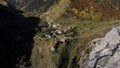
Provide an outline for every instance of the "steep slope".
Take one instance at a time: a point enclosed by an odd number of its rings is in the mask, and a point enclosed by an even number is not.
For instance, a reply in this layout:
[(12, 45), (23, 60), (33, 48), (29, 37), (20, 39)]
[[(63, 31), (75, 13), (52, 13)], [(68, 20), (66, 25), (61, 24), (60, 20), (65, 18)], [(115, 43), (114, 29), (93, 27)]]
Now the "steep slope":
[(37, 9), (44, 8), (42, 10), (49, 8), (49, 6), (50, 6), (55, 2), (58, 0), (7, 0), (5, 1), (15, 6), (16, 8), (28, 11), (39, 10)]
[(7, 7), (0, 5), (0, 55), (1, 53), (0, 60), (0, 68), (25, 68), (30, 66), (30, 64), (29, 60), (30, 60), (31, 53), (33, 46), (33, 37), (36, 32), (35, 29), (35, 28), (39, 27), (36, 25), (39, 23), (40, 19), (35, 17), (25, 17), (22, 15), (22, 11), (17, 10), (10, 7)]
[(47, 24), (54, 23), (55, 19), (56, 20), (65, 13), (66, 13), (66, 12), (68, 9), (70, 5), (70, 1), (68, 0), (60, 0), (59, 2), (51, 6), (48, 11), (44, 13), (41, 15), (41, 19), (47, 22), (49, 23)]
[[(81, 16), (76, 16), (80, 14), (79, 13), (75, 14), (68, 14), (70, 13), (71, 7), (74, 2), (69, 2), (72, 1), (76, 1), (75, 8), (79, 2), (77, 1), (81, 1), (86, 2), (79, 5), (83, 5), (82, 7), (86, 8), (87, 6), (92, 7), (88, 5), (86, 5), (90, 2), (90, 5), (92, 0), (60, 0), (32, 0), (6, 0), (10, 7), (8, 7), (0, 6), (0, 31), (2, 31), (0, 34), (0, 48), (2, 56), (0, 56), (0, 68), (77, 68), (81, 67), (82, 62), (85, 62), (86, 58), (87, 57), (90, 50), (91, 49), (87, 45), (88, 42), (95, 38), (104, 36), (104, 35), (108, 30), (114, 26), (119, 25), (120, 25), (120, 21), (95, 21), (85, 20), (81, 21), (76, 17), (81, 18)], [(22, 11), (15, 10), (15, 8), (27, 11), (25, 14), (28, 14), (26, 18), (22, 15)], [(40, 23), (40, 19), (35, 17), (29, 17), (32, 16), (36, 16), (41, 17), (42, 21)], [(51, 46), (55, 48), (55, 50), (51, 51)], [(108, 4), (108, 0), (103, 0), (105, 1), (104, 3)], [(98, 2), (96, 0), (96, 4), (101, 3), (104, 1)], [(40, 12), (45, 12), (41, 16)], [(54, 5), (54, 1), (58, 1)], [(89, 67), (89, 61), (87, 65), (86, 63), (86, 67), (88, 65)], [(82, 12), (84, 17), (85, 12)], [(87, 4), (84, 4), (88, 1), (91, 1), (87, 3)], [(37, 25), (37, 24), (39, 23), (39, 29)], [(88, 11), (84, 11), (88, 13), (90, 12)], [(29, 16), (28, 12), (31, 12)], [(76, 7), (75, 10), (71, 9), (74, 11), (76, 11)], [(78, 65), (78, 63), (79, 59), (80, 61)], [(93, 15), (95, 14), (92, 11)], [(79, 10), (76, 12), (80, 11), (82, 10)], [(51, 40), (52, 38), (52, 42), (51, 44)], [(77, 6), (80, 7), (81, 9), (81, 6)], [(112, 0), (110, 0), (111, 3)]]

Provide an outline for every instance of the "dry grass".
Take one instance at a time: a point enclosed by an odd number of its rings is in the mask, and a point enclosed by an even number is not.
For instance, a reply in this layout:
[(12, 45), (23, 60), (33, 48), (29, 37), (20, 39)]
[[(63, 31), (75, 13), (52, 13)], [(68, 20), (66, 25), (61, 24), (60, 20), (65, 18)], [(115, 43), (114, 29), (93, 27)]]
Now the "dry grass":
[[(86, 45), (88, 45), (88, 41), (89, 43), (92, 39), (97, 38), (103, 37), (106, 33), (107, 32), (113, 27), (119, 25), (120, 25), (120, 24), (119, 20), (118, 22), (112, 21), (87, 21), (89, 20), (80, 21), (74, 18), (70, 17), (69, 18), (66, 14), (65, 16), (67, 17), (63, 17), (63, 16), (69, 7), (70, 3), (69, 0), (60, 0), (60, 2), (59, 3), (52, 6), (49, 10), (50, 11), (48, 11), (42, 15), (41, 14), (41, 19), (47, 21), (49, 23), (54, 23), (52, 22), (56, 23), (54, 22), (59, 23), (63, 23), (61, 24), (68, 27), (69, 26), (76, 26), (79, 28), (77, 29), (78, 35), (76, 37), (78, 38), (73, 38), (73, 42), (72, 40), (71, 43), (69, 45), (69, 57), (68, 55), (69, 61), (67, 65), (67, 68), (75, 68), (77, 67), (74, 67), (74, 63), (77, 63), (80, 59), (81, 62), (84, 62), (86, 59), (88, 52), (89, 54), (90, 49), (91, 48)], [(60, 52), (53, 55), (56, 57), (60, 56), (60, 54), (58, 54), (62, 52), (62, 51), (59, 50), (59, 51)], [(56, 63), (60, 62), (58, 61), (58, 60), (54, 62)], [(57, 59), (61, 60), (58, 58), (54, 58), (55, 60)], [(74, 61), (76, 62), (73, 63), (73, 61)], [(51, 45), (53, 44), (52, 42)]]
[(78, 35), (75, 39), (77, 39), (76, 42), (73, 38), (73, 42), (71, 41), (73, 44), (72, 43), (70, 49), (69, 53), (70, 53), (69, 59), (68, 68), (72, 68), (73, 65), (74, 67), (74, 63), (71, 62), (73, 62), (75, 57), (76, 57), (76, 61), (77, 63), (80, 59), (82, 63), (83, 62), (86, 60), (87, 56), (88, 52), (89, 54), (90, 48), (89, 46), (88, 48), (88, 42), (89, 42), (94, 39), (97, 38), (104, 37), (104, 36), (112, 27), (120, 25), (120, 21), (86, 21), (88, 20), (84, 21), (86, 20), (82, 21), (79, 21), (73, 18), (69, 17), (63, 18), (65, 17), (62, 17), (58, 19), (57, 18), (56, 22), (61, 23), (65, 26), (76, 26), (79, 28), (77, 29)]
[(7, 4), (4, 0), (0, 0), (0, 4), (4, 6), (7, 6)]
[(52, 22), (53, 22), (63, 14), (64, 14), (67, 9), (68, 9), (70, 2), (69, 0), (60, 0), (59, 3), (54, 5), (50, 7), (48, 11), (42, 15), (41, 14), (41, 19), (51, 23)]
[[(55, 64), (54, 66), (55, 63), (53, 62), (52, 55), (52, 51), (51, 53), (49, 46), (50, 48), (49, 44), (49, 40), (48, 42), (45, 38), (40, 38), (42, 37), (38, 36), (38, 34), (34, 37), (35, 43), (34, 47), (32, 51), (32, 55), (31, 60), (32, 58), (31, 62), (32, 60), (32, 66), (35, 68), (42, 68), (40, 67), (44, 68), (56, 68)], [(51, 43), (52, 46), (54, 43)], [(39, 67), (37, 67), (38, 65)]]

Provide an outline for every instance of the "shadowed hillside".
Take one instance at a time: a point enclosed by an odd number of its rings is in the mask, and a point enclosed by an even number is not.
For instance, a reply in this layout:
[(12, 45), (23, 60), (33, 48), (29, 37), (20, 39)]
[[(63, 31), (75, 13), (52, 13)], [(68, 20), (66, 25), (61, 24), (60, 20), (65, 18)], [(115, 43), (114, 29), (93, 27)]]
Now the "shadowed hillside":
[(9, 7), (5, 7), (0, 5), (0, 68), (16, 68), (21, 67), (19, 66), (25, 67), (25, 68), (30, 66), (29, 60), (31, 55), (31, 51), (33, 47), (33, 37), (35, 34), (36, 33), (35, 28), (37, 28), (37, 24), (38, 24), (40, 20), (39, 18), (31, 17), (23, 17), (22, 15), (22, 11), (20, 11), (13, 9)]
[(59, 0), (5, 0), (6, 2), (11, 4), (15, 6), (16, 8), (28, 11), (32, 11), (35, 10), (39, 11), (48, 9), (51, 5), (58, 1)]

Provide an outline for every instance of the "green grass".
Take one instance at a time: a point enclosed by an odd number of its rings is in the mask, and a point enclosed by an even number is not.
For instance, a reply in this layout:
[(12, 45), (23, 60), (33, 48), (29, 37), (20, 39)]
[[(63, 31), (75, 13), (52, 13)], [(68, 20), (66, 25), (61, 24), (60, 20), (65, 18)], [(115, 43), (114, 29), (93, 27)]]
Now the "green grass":
[[(73, 62), (75, 57), (76, 57), (76, 61), (80, 60), (80, 58), (82, 58), (85, 56), (81, 55), (81, 53), (83, 50), (85, 54), (88, 54), (90, 49), (90, 47), (86, 46), (89, 44), (87, 43), (96, 38), (98, 38), (103, 37), (111, 28), (120, 24), (120, 22), (110, 21), (86, 21), (88, 20), (84, 21), (86, 20), (82, 21), (78, 21), (78, 20), (71, 17), (65, 17), (67, 18), (62, 17), (58, 19), (55, 21), (58, 23), (62, 23), (62, 25), (67, 26), (77, 26), (78, 37), (77, 35), (76, 37), (74, 38), (78, 40), (76, 40), (72, 39), (74, 40), (72, 41), (69, 53), (70, 53), (69, 60), (69, 62), (67, 68), (74, 68), (74, 66)], [(84, 62), (85, 60), (84, 58), (82, 61)]]
[[(59, 47), (56, 52), (52, 54), (53, 63), (54, 62), (56, 67), (54, 68), (56, 68), (62, 65), (62, 62), (66, 68), (77, 68), (77, 66), (75, 64), (80, 60), (84, 62), (85, 62), (86, 58), (83, 57), (88, 54), (90, 50), (90, 47), (86, 46), (89, 44), (87, 43), (96, 38), (104, 37), (103, 36), (114, 26), (116, 26), (120, 24), (119, 22), (111, 21), (89, 21), (85, 20), (87, 21), (83, 20), (85, 21), (80, 21), (71, 17), (65, 16), (67, 17), (60, 16), (62, 17), (60, 17), (53, 23), (61, 23), (63, 25), (63, 29), (65, 27), (73, 26), (77, 26), (77, 29), (76, 30), (78, 34), (74, 37), (72, 38), (74, 39), (71, 39), (69, 44), (64, 44), (66, 45), (60, 44)], [(64, 61), (59, 61), (64, 58), (65, 58), (68, 57), (68, 59)], [(40, 33), (36, 34), (38, 35), (42, 34)], [(40, 45), (43, 45), (41, 42)], [(85, 52), (82, 54), (80, 53)], [(64, 49), (68, 48), (67, 49), (67, 50)], [(46, 40), (45, 42), (47, 42)], [(62, 59), (61, 57), (62, 55)], [(49, 61), (48, 63), (50, 63)]]
[[(89, 44), (87, 43), (96, 38), (104, 37), (103, 36), (114, 26), (116, 26), (120, 24), (119, 22), (111, 21), (92, 21), (88, 20), (80, 21), (70, 16), (66, 15), (64, 14), (66, 14), (66, 10), (68, 9), (69, 4), (70, 3), (66, 4), (67, 1), (65, 0), (60, 1), (58, 4), (53, 5), (48, 11), (47, 13), (46, 11), (46, 14), (41, 15), (41, 18), (43, 21), (45, 17), (45, 21), (49, 22), (49, 20), (47, 20), (47, 17), (51, 18), (49, 19), (52, 20), (52, 23), (60, 23), (64, 26), (62, 27), (66, 26), (65, 27), (73, 26), (77, 26), (77, 29), (76, 30), (78, 34), (76, 34), (78, 35), (74, 37), (68, 45), (68, 46), (61, 45), (60, 47), (62, 48), (58, 48), (58, 54), (57, 52), (53, 54), (52, 55), (53, 60), (56, 64), (56, 67), (60, 67), (58, 66), (61, 65), (62, 62), (60, 62), (61, 58), (59, 57), (61, 57), (61, 53), (64, 53), (64, 54), (69, 53), (67, 56), (69, 59), (70, 60), (66, 60), (62, 63), (66, 63), (63, 65), (67, 66), (66, 65), (68, 66), (65, 68), (77, 68), (77, 66), (75, 66), (75, 62), (76, 63), (80, 60), (84, 62), (85, 62), (86, 58), (84, 58), (85, 55), (89, 53), (90, 49), (90, 47), (86, 46)], [(66, 53), (63, 52), (63, 50), (68, 47), (70, 49), (66, 49), (68, 50), (64, 52)], [(66, 58), (66, 56), (67, 55), (62, 55), (63, 58)], [(84, 52), (83, 53), (83, 54), (80, 53)], [(50, 63), (49, 61), (48, 63)], [(67, 5), (64, 5), (65, 4)], [(68, 64), (67, 62), (68, 61)]]
[[(89, 20), (80, 21), (71, 17), (65, 16), (67, 17), (60, 16), (62, 17), (60, 17), (57, 19), (56, 20), (54, 23), (60, 23), (64, 26), (62, 27), (77, 26), (76, 32), (78, 33), (77, 36), (73, 37), (73, 39), (71, 39), (70, 43), (65, 45), (60, 45), (60, 47), (59, 47), (57, 52), (52, 54), (52, 56), (54, 63), (57, 63), (55, 64), (57, 68), (58, 67), (60, 66), (62, 62), (59, 60), (61, 60), (60, 56), (61, 58), (61, 53), (64, 53), (63, 50), (66, 48), (68, 48), (67, 51), (65, 51), (65, 54), (68, 53), (67, 58), (68, 56), (69, 60), (65, 60), (63, 63), (65, 63), (65, 66), (68, 66), (65, 68), (77, 68), (77, 66), (75, 66), (75, 62), (76, 64), (79, 60), (83, 60), (81, 61), (85, 62), (86, 58), (83, 57), (88, 54), (90, 50), (90, 47), (86, 46), (89, 44), (87, 43), (96, 38), (104, 37), (103, 36), (114, 26), (116, 26), (120, 24), (119, 22), (111, 21), (87, 21)], [(64, 59), (66, 56), (66, 55), (62, 55)], [(84, 52), (82, 55), (81, 53), (84, 51)], [(66, 62), (68, 61), (68, 63)]]

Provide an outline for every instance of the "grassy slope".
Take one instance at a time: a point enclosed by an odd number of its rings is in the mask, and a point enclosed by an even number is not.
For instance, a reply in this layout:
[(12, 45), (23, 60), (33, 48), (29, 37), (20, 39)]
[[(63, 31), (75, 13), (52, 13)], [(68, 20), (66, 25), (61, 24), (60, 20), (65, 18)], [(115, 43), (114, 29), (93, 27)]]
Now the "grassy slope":
[(65, 13), (69, 6), (70, 2), (69, 0), (60, 0), (59, 3), (55, 4), (49, 8), (49, 10), (40, 16), (41, 18), (42, 19), (48, 22), (52, 23), (63, 14)]
[[(68, 68), (74, 68), (71, 66), (74, 66), (72, 62), (73, 61), (75, 57), (77, 57), (76, 61), (77, 61), (81, 58), (83, 58), (83, 56), (81, 56), (82, 51), (85, 51), (85, 49), (88, 54), (89, 50), (88, 52), (89, 48), (90, 47), (86, 46), (88, 43), (90, 41), (95, 38), (98, 38), (103, 37), (106, 32), (108, 32), (108, 30), (109, 30), (113, 27), (119, 25), (120, 25), (120, 22), (118, 21), (79, 21), (75, 19), (69, 17), (67, 18), (60, 17), (62, 18), (60, 18), (55, 22), (59, 22), (57, 23), (61, 22), (63, 25), (70, 26), (76, 26), (78, 27), (77, 32), (78, 32), (78, 36), (72, 39), (77, 39), (77, 41), (73, 42), (74, 44), (73, 43), (71, 49), (69, 53), (70, 53), (69, 60)], [(85, 59), (81, 60), (84, 61), (84, 60)]]
[[(42, 20), (44, 20), (48, 22), (50, 22), (51, 19), (53, 21), (50, 23), (63, 23), (61, 24), (68, 27), (69, 26), (76, 26), (78, 27), (76, 31), (78, 32), (78, 35), (74, 38), (73, 38), (71, 43), (68, 46), (69, 50), (68, 48), (68, 52), (64, 52), (67, 53), (69, 53), (69, 56), (67, 56), (69, 58), (66, 60), (68, 60), (67, 65), (66, 62), (66, 61), (60, 62), (61, 61), (58, 61), (62, 59), (58, 57), (61, 55), (59, 54), (65, 51), (62, 51), (62, 49), (58, 51), (60, 53), (57, 53), (53, 54), (54, 62), (57, 63), (58, 63), (58, 67), (60, 67), (59, 64), (64, 63), (65, 63), (65, 64), (64, 64), (66, 68), (77, 68), (77, 65), (76, 65), (78, 61), (79, 60), (83, 61), (87, 58), (83, 58), (85, 55), (86, 54), (89, 52), (89, 47), (85, 45), (89, 44), (87, 43), (90, 41), (95, 38), (103, 37), (107, 31), (108, 32), (112, 27), (119, 25), (120, 23), (119, 21), (90, 21), (88, 20), (80, 21), (76, 19), (65, 14), (67, 12), (64, 12), (68, 9), (69, 3), (68, 5), (69, 1), (67, 4), (67, 0), (62, 0), (57, 4), (52, 6), (49, 10), (50, 11), (48, 11), (42, 15), (41, 16)], [(49, 21), (47, 18), (48, 16), (50, 19)], [(65, 57), (66, 55), (64, 54), (63, 57)], [(64, 48), (64, 46), (62, 47), (60, 48)], [(65, 47), (65, 49), (66, 48), (68, 47)], [(83, 55), (82, 53), (83, 51)], [(50, 63), (49, 61), (48, 63)]]
[[(52, 52), (50, 50), (48, 45), (49, 45), (49, 42), (45, 38), (41, 38), (40, 36), (37, 35), (34, 37), (34, 40), (35, 40), (35, 46), (36, 48), (33, 49), (32, 51), (33, 53), (32, 53), (33, 55), (32, 55), (32, 60), (33, 62), (32, 63), (33, 68), (39, 68), (40, 66), (41, 68), (55, 68), (54, 62), (52, 61)], [(42, 58), (40, 58), (41, 56)], [(38, 57), (38, 56), (40, 56)], [(36, 57), (37, 57), (37, 58)], [(42, 60), (41, 59), (42, 59)], [(40, 60), (41, 60), (41, 61)], [(41, 62), (42, 61), (42, 62)]]
[[(62, 51), (62, 49), (58, 51), (59, 53), (57, 53), (51, 54), (49, 50), (48, 51), (48, 47), (44, 46), (42, 47), (44, 50), (43, 54), (44, 58), (47, 62), (45, 68), (50, 68), (54, 67), (51, 65), (51, 67), (49, 67), (49, 63), (53, 64), (55, 62), (56, 63), (61, 64), (59, 63), (64, 63), (64, 61), (59, 62), (60, 59), (61, 61), (61, 58), (59, 59), (60, 54), (63, 56), (61, 57), (65, 57), (65, 56), (69, 58), (66, 60), (68, 60), (67, 64), (63, 64), (66, 65), (66, 68), (77, 68), (77, 66), (75, 65), (79, 59), (83, 61), (85, 60), (81, 58), (85, 57), (84, 56), (86, 52), (86, 55), (89, 51), (89, 47), (85, 46), (89, 43), (88, 42), (95, 38), (98, 38), (104, 36), (104, 34), (114, 26), (116, 26), (120, 24), (120, 22), (118, 21), (86, 21), (88, 20), (80, 21), (78, 20), (73, 18), (66, 15), (64, 15), (66, 10), (68, 9), (69, 4), (67, 4), (65, 3), (67, 3), (67, 0), (61, 0), (63, 1), (59, 1), (61, 2), (51, 7), (49, 11), (47, 12), (48, 14), (47, 18), (48, 17), (52, 17), (50, 18), (54, 20), (53, 21), (52, 23), (62, 23), (62, 25), (67, 26), (76, 26), (78, 27), (76, 31), (78, 32), (78, 35), (74, 38), (73, 38), (71, 43), (66, 47), (65, 47), (66, 46), (64, 46), (60, 48), (65, 48), (63, 47), (67, 48), (68, 47), (70, 49), (66, 49), (69, 51), (67, 52), (66, 52), (63, 54), (61, 54), (61, 53), (65, 51)], [(45, 42), (49, 42), (47, 41), (42, 40), (39, 44), (43, 44), (43, 46)], [(53, 56), (54, 61), (53, 63), (51, 59), (51, 56)], [(69, 57), (68, 55), (66, 56), (65, 53), (69, 53)], [(51, 15), (51, 13), (56, 13), (51, 16), (48, 16)], [(81, 54), (84, 50), (85, 51), (83, 55)], [(36, 41), (36, 39), (35, 38), (35, 41), (38, 42), (40, 41)], [(49, 59), (48, 61), (46, 60)], [(65, 4), (66, 4), (65, 6), (64, 4)], [(47, 46), (47, 43), (46, 44)]]

